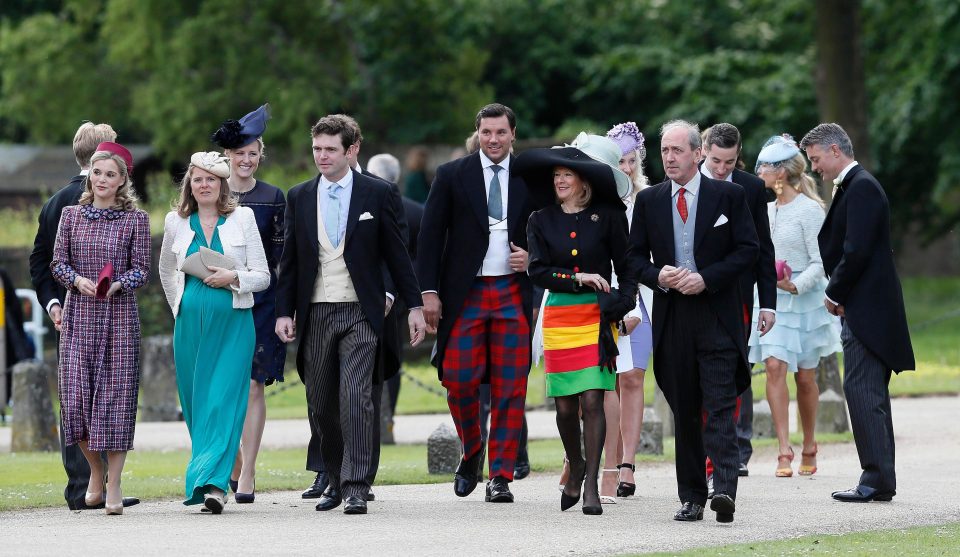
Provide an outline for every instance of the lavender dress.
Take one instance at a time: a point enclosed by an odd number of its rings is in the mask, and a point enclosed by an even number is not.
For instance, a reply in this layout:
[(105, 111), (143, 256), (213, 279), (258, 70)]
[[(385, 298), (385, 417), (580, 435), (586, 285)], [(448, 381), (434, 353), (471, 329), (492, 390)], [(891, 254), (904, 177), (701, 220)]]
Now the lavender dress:
[[(141, 335), (135, 290), (146, 284), (149, 272), (151, 247), (148, 214), (141, 210), (123, 211), (95, 208), (91, 204), (64, 207), (59, 226), (51, 265), (52, 277), (68, 289), (63, 311), (58, 382), (63, 430), (66, 444), (71, 445), (87, 439), (89, 449), (95, 451), (126, 451), (133, 448), (140, 371), (139, 354)], [(111, 298), (101, 299), (81, 294), (72, 284), (78, 274), (95, 282), (107, 262), (112, 263), (114, 271), (112, 280), (121, 283), (122, 289)]]

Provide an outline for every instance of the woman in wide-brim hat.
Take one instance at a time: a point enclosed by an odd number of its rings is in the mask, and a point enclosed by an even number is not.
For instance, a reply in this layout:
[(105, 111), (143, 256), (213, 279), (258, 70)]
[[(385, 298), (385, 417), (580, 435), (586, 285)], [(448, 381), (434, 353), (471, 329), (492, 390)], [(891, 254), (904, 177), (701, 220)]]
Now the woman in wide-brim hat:
[[(621, 152), (614, 142), (604, 137), (581, 133), (572, 145), (551, 149), (533, 149), (518, 155), (513, 170), (525, 179), (532, 200), (542, 208), (531, 215), (528, 223), (529, 273), (534, 283), (548, 290), (542, 315), (543, 345), (548, 396), (555, 398), (558, 427), (571, 471), (561, 496), (561, 511), (571, 507), (583, 496), (583, 514), (601, 514), (597, 480), (605, 431), (603, 406), (604, 391), (615, 389), (616, 325), (635, 304), (636, 284), (627, 268), (628, 225), (622, 198), (630, 189), (629, 178), (617, 168)], [(580, 445), (580, 411), (582, 407), (586, 458), (582, 455)], [(614, 267), (621, 278), (619, 290), (609, 287)]]

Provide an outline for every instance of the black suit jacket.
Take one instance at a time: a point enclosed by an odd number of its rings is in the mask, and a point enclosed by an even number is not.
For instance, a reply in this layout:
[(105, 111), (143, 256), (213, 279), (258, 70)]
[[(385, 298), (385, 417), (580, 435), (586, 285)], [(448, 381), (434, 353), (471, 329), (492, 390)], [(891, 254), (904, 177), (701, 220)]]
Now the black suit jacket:
[[(402, 350), (406, 337), (404, 333), (406, 322), (404, 318), (407, 307), (401, 299), (395, 299), (394, 304), (385, 319), (383, 335), (381, 337), (381, 344), (383, 348), (380, 352), (379, 364), (382, 370), (381, 375), (384, 380), (389, 379), (400, 371), (402, 360)], [(387, 183), (395, 194), (394, 200), (401, 203), (397, 205), (401, 234), (412, 262), (416, 260), (416, 236), (419, 232), (424, 207), (418, 203), (401, 196), (400, 191), (397, 185), (363, 169), (362, 173), (367, 176), (382, 180)], [(396, 289), (395, 284), (385, 264), (382, 264), (387, 292), (396, 295)]]
[(906, 318), (901, 287), (894, 263), (890, 235), (890, 221), (888, 200), (880, 184), (869, 172), (858, 165), (850, 170), (837, 190), (818, 237), (818, 241), (825, 272), (829, 279), (825, 295), (835, 302), (844, 306), (846, 322), (855, 336), (889, 368), (896, 372), (915, 369), (915, 361)]
[(755, 265), (740, 278), (740, 287), (743, 303), (752, 307), (754, 284), (757, 288), (759, 307), (775, 310), (777, 299), (775, 252), (771, 237), (768, 215), (766, 189), (761, 178), (738, 169), (734, 169), (732, 177), (733, 182), (740, 185), (744, 189), (747, 205), (752, 217), (757, 233), (760, 251)]
[(38, 230), (36, 235), (33, 249), (29, 258), (31, 279), (33, 287), (36, 292), (41, 307), (45, 308), (52, 299), (57, 298), (63, 305), (66, 294), (66, 289), (53, 279), (50, 269), (53, 251), (62, 211), (64, 207), (76, 205), (83, 192), (83, 183), (86, 176), (78, 175), (71, 179), (68, 185), (61, 189), (45, 202), (41, 210), (38, 220)]
[[(436, 361), (439, 374), (442, 378), (441, 366), (446, 345), (455, 320), (459, 315), (488, 248), (489, 234), (486, 191), (480, 156), (478, 152), (442, 165), (438, 168), (426, 202), (418, 241), (417, 272), (422, 289), (437, 291), (442, 304), (442, 315), (438, 329)], [(527, 221), (534, 208), (528, 198), (525, 183), (519, 176), (511, 173), (508, 187), (507, 216), (509, 240), (523, 249), (527, 249)], [(524, 313), (532, 324), (532, 285), (526, 273), (515, 273), (521, 285)]]
[[(746, 204), (744, 190), (701, 176), (694, 235), (694, 255), (697, 268), (707, 288), (701, 295), (707, 297), (722, 326), (738, 346), (741, 363), (737, 369), (737, 392), (742, 392), (750, 382), (739, 290), (739, 278), (755, 264), (759, 250), (756, 230)], [(672, 290), (664, 292), (658, 284), (659, 273), (665, 265), (676, 266), (676, 260), (673, 236), (671, 182), (668, 180), (637, 193), (630, 235), (630, 264), (640, 281), (652, 289), (654, 294), (652, 322), (655, 370), (669, 306), (680, 293)], [(714, 226), (722, 214), (727, 217), (726, 223)], [(673, 394), (665, 390), (668, 400)], [(659, 382), (664, 389), (667, 383)]]
[[(401, 204), (387, 182), (349, 170), (353, 173), (353, 186), (344, 241), (344, 259), (363, 311), (378, 336), (382, 336), (384, 325), (385, 292), (384, 275), (380, 270), (383, 262), (396, 284), (397, 297), (410, 307), (422, 306), (419, 286), (402, 238), (397, 210)], [(308, 333), (309, 307), (319, 269), (319, 252), (317, 198), (319, 180), (318, 176), (292, 188), (288, 194), (285, 218), (285, 242), (277, 288), (277, 317), (295, 317), (298, 335), (302, 338)], [(370, 213), (373, 219), (358, 221), (362, 213)], [(301, 365), (301, 351), (298, 355), (298, 365)]]

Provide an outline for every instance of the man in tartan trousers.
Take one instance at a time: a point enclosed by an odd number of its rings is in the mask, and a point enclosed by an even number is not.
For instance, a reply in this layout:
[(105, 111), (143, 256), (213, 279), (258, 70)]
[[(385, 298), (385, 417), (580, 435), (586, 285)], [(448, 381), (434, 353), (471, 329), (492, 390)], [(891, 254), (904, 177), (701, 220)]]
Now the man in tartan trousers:
[(479, 388), (482, 382), (491, 384), (491, 423), (489, 437), (489, 478), (485, 500), (489, 502), (513, 502), (508, 483), (512, 481), (522, 423), (531, 353), (532, 284), (526, 274), (528, 259), (526, 249), (526, 223), (532, 210), (523, 180), (510, 174), (511, 150), (517, 127), (512, 109), (496, 103), (482, 107), (475, 120), (481, 151), (439, 166), (426, 202), (419, 238), (417, 269), (424, 300), (424, 314), (429, 330), (437, 332), (436, 363), (440, 380), (448, 392), (448, 404), (463, 447), (463, 457), (454, 478), (455, 495), (465, 497), (475, 489), (483, 469), (484, 454), (479, 417)]

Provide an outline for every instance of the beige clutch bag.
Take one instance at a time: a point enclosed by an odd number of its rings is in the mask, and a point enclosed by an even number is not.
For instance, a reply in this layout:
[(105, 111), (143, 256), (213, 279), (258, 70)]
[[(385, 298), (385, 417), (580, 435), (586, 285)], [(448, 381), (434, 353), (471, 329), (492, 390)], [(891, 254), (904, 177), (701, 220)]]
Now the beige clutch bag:
[(214, 273), (208, 267), (212, 266), (219, 267), (229, 270), (235, 270), (236, 264), (230, 257), (205, 247), (200, 247), (198, 252), (193, 253), (185, 259), (180, 269), (184, 273), (194, 276), (203, 280)]

